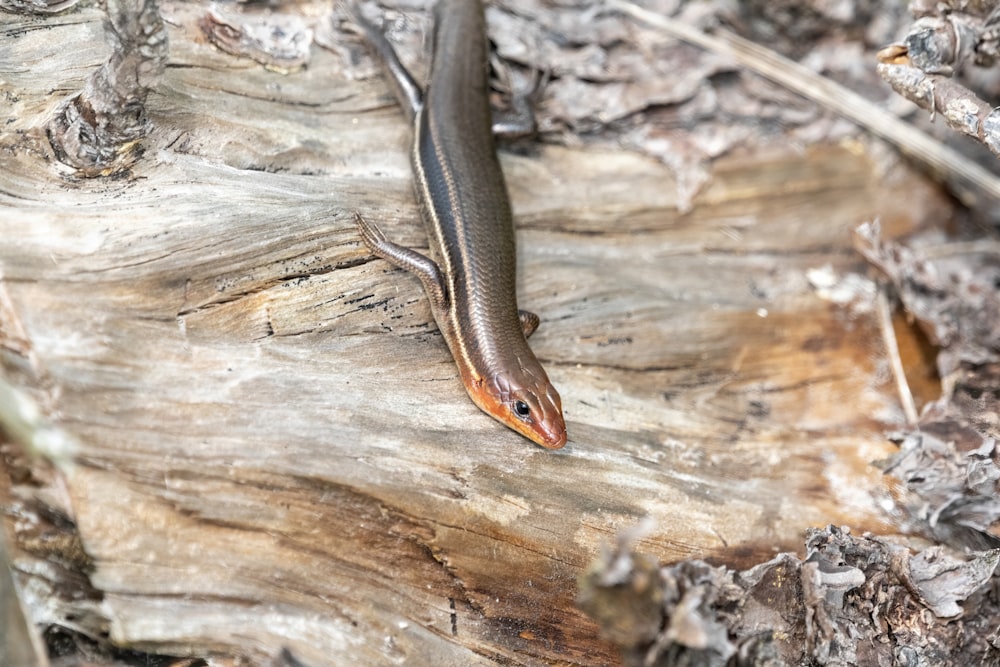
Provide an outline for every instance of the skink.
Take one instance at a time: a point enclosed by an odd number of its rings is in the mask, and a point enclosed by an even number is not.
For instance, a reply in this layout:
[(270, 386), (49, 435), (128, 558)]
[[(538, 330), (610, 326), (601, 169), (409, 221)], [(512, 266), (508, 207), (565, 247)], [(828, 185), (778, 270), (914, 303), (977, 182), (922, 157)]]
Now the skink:
[(515, 243), (511, 208), (494, 141), (488, 83), (488, 50), (483, 9), (478, 0), (439, 0), (435, 8), (432, 60), (429, 81), (423, 91), (403, 66), (381, 31), (366, 21), (352, 4), (355, 19), (392, 76), (395, 92), (415, 130), (411, 158), (417, 195), (434, 259), (389, 241), (377, 225), (355, 216), (363, 240), (373, 254), (418, 276), (431, 302), (434, 318), (456, 362), (469, 396), (484, 412), (545, 448), (558, 449), (568, 441), (560, 397), (525, 340), (538, 324), (538, 318), (517, 308), (515, 278)]

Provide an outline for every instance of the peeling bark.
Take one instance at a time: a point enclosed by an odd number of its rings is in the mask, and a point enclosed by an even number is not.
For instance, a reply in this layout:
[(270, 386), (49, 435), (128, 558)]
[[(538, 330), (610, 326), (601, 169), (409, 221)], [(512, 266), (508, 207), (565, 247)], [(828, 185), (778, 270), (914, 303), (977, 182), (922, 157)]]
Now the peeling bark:
[(992, 593), (992, 583), (1000, 557), (1000, 549), (962, 558), (937, 546), (913, 552), (896, 540), (867, 535), (853, 536), (849, 530), (831, 526), (808, 533), (805, 559), (786, 553), (741, 572), (695, 560), (656, 569), (624, 539), (615, 550), (607, 552), (581, 580), (580, 604), (622, 648), (624, 663), (630, 667), (728, 667), (794, 665), (876, 665), (915, 664), (953, 665), (988, 664), (1000, 658), (994, 631), (1000, 621), (1000, 607)]

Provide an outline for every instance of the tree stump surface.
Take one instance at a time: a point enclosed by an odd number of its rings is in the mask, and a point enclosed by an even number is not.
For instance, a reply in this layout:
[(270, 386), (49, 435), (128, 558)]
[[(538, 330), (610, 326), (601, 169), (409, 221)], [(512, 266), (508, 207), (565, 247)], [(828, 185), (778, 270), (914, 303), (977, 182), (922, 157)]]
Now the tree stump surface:
[[(80, 445), (58, 483), (87, 560), (98, 611), (116, 644), (177, 655), (242, 656), (263, 665), (284, 651), (307, 664), (616, 664), (618, 655), (575, 604), (578, 577), (618, 532), (648, 517), (656, 527), (637, 546), (664, 562), (697, 556), (735, 565), (797, 548), (805, 528), (831, 523), (891, 533), (881, 473), (869, 464), (893, 450), (883, 434), (904, 421), (874, 308), (874, 287), (850, 239), (855, 226), (878, 217), (886, 237), (899, 237), (944, 220), (952, 206), (933, 184), (899, 164), (889, 170), (859, 142), (737, 151), (713, 162), (710, 181), (685, 207), (675, 171), (658, 160), (606, 143), (535, 143), (501, 149), (516, 221), (520, 304), (543, 319), (530, 343), (563, 396), (570, 441), (562, 451), (543, 451), (487, 417), (468, 400), (417, 279), (371, 256), (355, 233), (354, 212), (376, 220), (397, 243), (427, 247), (408, 172), (409, 130), (381, 75), (357, 78), (341, 51), (314, 48), (307, 68), (283, 74), (216, 49), (198, 32), (193, 5), (163, 4), (171, 59), (146, 103), (151, 128), (138, 161), (120, 177), (79, 178), (57, 163), (43, 129), (52, 109), (107, 57), (98, 7), (42, 17), (4, 14), (0, 72), (6, 103), (0, 177), (0, 342), (6, 376)], [(10, 473), (1, 484), (9, 507), (37, 492)], [(63, 599), (60, 614), (85, 607)]]

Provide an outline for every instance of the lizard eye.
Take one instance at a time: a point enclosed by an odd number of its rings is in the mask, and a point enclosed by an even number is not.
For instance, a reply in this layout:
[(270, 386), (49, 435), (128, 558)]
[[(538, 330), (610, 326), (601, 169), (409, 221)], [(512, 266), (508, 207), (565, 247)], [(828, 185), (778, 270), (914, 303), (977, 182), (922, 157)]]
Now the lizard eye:
[(514, 402), (514, 410), (516, 414), (520, 417), (524, 418), (529, 416), (530, 412), (530, 408), (528, 404), (522, 400), (518, 400)]

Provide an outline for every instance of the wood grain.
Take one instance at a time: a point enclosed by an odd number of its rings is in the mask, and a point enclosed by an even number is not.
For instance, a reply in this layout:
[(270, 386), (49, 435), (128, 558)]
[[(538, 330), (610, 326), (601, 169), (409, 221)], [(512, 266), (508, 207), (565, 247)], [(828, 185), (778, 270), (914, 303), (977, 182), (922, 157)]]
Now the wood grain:
[[(304, 664), (614, 664), (618, 658), (574, 604), (577, 577), (616, 532), (650, 516), (658, 526), (638, 547), (667, 562), (695, 555), (734, 563), (796, 545), (807, 526), (832, 523), (885, 530), (880, 474), (868, 464), (889, 451), (881, 433), (902, 419), (873, 315), (830, 304), (809, 284), (808, 271), (828, 265), (838, 276), (863, 269), (849, 238), (854, 225), (878, 216), (889, 235), (903, 234), (947, 215), (948, 205), (933, 186), (905, 170), (884, 174), (857, 144), (732, 155), (715, 163), (713, 180), (683, 215), (677, 211), (676, 175), (663, 164), (598, 141), (575, 147), (546, 144), (502, 152), (518, 227), (520, 304), (543, 318), (531, 343), (563, 396), (571, 443), (559, 452), (543, 451), (488, 418), (469, 402), (416, 279), (368, 256), (352, 226), (354, 210), (379, 222), (397, 242), (425, 245), (408, 173), (408, 131), (381, 78), (355, 79), (339, 53), (314, 48), (308, 68), (284, 75), (215, 50), (193, 27), (194, 6), (165, 5), (171, 61), (147, 100), (152, 129), (140, 161), (119, 179), (81, 179), (56, 164), (42, 129), (44, 117), (102, 58), (99, 10), (85, 7), (65, 16), (6, 20), (5, 29), (25, 34), (3, 63), (4, 89), (17, 91), (0, 145), (0, 287), (10, 300), (0, 346), (6, 368), (82, 445), (65, 481), (114, 642), (177, 654), (242, 655), (261, 665), (286, 648)], [(74, 53), (78, 63), (53, 90), (36, 67), (69, 42), (88, 45)]]

